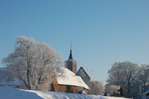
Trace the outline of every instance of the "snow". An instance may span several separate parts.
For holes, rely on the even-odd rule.
[[[46,93],[45,91],[45,93],[40,91],[30,90],[18,89],[8,86],[0,86],[0,99],[125,99],[127,98],[113,97],[108,97],[97,95],[90,95],[76,94],[68,93],[48,92]]]
[[[59,74],[57,78],[57,80],[58,84],[65,85],[69,85],[81,87],[88,89],[89,89],[88,85],[83,81],[81,77],[76,75],[71,71],[66,68],[63,68],[63,74]]]
[[[24,91],[32,93],[34,93],[39,96],[43,99],[53,99],[52,96],[46,93],[40,91],[30,90],[22,90]]]
[[[34,93],[30,93],[25,91],[16,89],[17,88],[7,87],[0,87],[0,99],[43,99],[43,98],[38,96]]]
[[[111,97],[99,95],[86,95],[80,94],[76,94],[72,93],[74,94],[70,93],[59,93],[53,92],[49,92],[50,95],[55,99],[127,99],[129,98],[117,97]]]

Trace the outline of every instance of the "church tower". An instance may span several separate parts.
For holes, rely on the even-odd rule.
[[[67,68],[76,74],[77,70],[77,64],[75,60],[73,58],[72,53],[72,49],[70,49],[70,53],[68,58],[69,59],[65,61],[65,67]]]

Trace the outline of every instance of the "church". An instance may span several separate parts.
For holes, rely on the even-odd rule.
[[[63,76],[61,76],[61,75],[57,77],[55,81],[53,82],[51,86],[52,86],[52,91],[64,92],[79,93],[79,92],[84,90],[87,91],[89,90],[88,83],[90,82],[90,78],[89,76],[83,67],[79,67],[81,68],[77,69],[77,63],[74,59],[72,55],[72,49],[70,49],[70,53],[68,58],[65,62],[65,67],[63,68],[64,70]]]
[[[65,61],[65,67],[67,68],[74,73],[82,78],[86,84],[89,84],[90,80],[90,77],[82,66],[77,70],[77,64],[76,59],[75,61],[72,55],[72,49],[70,49],[70,53],[68,58],[69,59]]]

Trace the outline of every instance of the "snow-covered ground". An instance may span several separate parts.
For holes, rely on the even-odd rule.
[[[37,93],[25,91],[16,89],[11,87],[0,87],[0,99],[43,99],[43,98],[38,96],[38,95],[35,94]]]
[[[0,86],[0,99],[125,99],[127,98],[113,97],[106,97],[98,95],[99,96],[91,95],[84,95],[78,94],[62,93],[50,92],[46,93],[38,91],[30,90],[26,90],[13,88],[8,86],[7,88],[6,86],[4,87]]]

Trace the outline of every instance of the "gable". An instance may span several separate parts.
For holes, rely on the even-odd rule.
[[[90,81],[90,77],[87,73],[83,67],[80,67],[76,74],[77,75],[79,75],[86,83]]]

